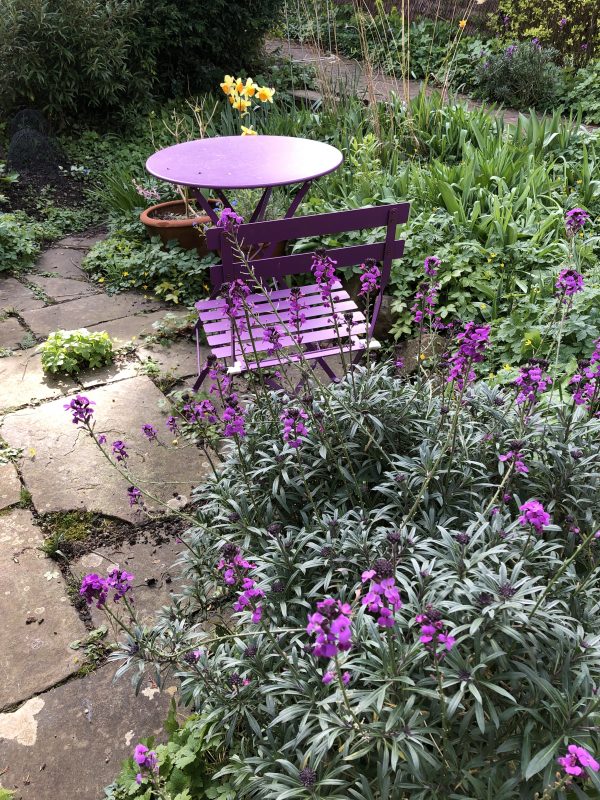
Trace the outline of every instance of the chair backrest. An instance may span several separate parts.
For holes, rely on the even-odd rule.
[[[336,269],[343,269],[355,266],[371,259],[381,264],[380,296],[389,280],[392,260],[402,257],[404,249],[404,240],[396,239],[396,226],[408,222],[410,203],[400,203],[270,221],[246,223],[237,227],[234,242],[232,235],[223,229],[211,228],[206,231],[207,247],[220,251],[222,263],[211,271],[211,280],[216,287],[243,275],[243,262],[235,245],[236,241],[243,250],[266,243],[269,249],[276,243],[307,237],[319,237],[382,227],[386,229],[385,238],[379,242],[330,248],[325,248],[325,254],[336,262]],[[267,251],[265,257],[249,258],[254,276],[260,281],[309,272],[313,262],[313,251],[287,255],[273,256]]]

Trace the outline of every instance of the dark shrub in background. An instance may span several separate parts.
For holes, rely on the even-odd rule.
[[[271,28],[283,0],[244,0],[240,2],[176,0],[129,0],[106,2],[99,0],[57,0],[50,4],[42,0],[4,0],[0,18],[0,108],[6,115],[26,105],[40,108],[57,124],[75,116],[115,111],[125,102],[141,102],[204,88],[225,71],[235,71],[253,67],[259,57],[263,35]]]

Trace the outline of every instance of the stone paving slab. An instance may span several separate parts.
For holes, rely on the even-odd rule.
[[[96,244],[106,238],[106,233],[87,234],[83,233],[70,235],[54,243],[56,247],[80,249],[85,251],[91,249]]]
[[[93,331],[107,331],[118,347],[128,342],[144,336],[156,334],[153,323],[162,320],[166,314],[166,309],[159,311],[129,316],[101,323],[87,326],[88,330]],[[181,317],[186,315],[182,312]]]
[[[13,349],[17,347],[26,333],[26,330],[15,317],[10,317],[0,322],[0,349]]]
[[[41,367],[41,355],[25,352],[0,359],[0,411],[20,408],[28,404],[56,397],[66,392],[75,390],[77,384],[71,378],[46,375]]]
[[[7,277],[5,278],[0,278],[0,311],[15,308],[19,313],[23,312],[43,308],[45,304],[43,300],[35,296],[32,290],[25,286],[13,277]]]
[[[0,511],[20,501],[21,485],[14,465],[10,463],[0,463]]]
[[[137,348],[137,356],[143,363],[150,359],[158,364],[162,372],[170,372],[175,378],[184,378],[197,375],[197,360],[196,345],[194,341],[181,339],[175,341],[166,346],[156,343]],[[201,366],[206,361],[206,357],[210,352],[208,348],[200,348],[200,360]]]
[[[166,737],[163,728],[175,687],[170,685],[162,693],[152,686],[145,686],[137,697],[127,676],[113,683],[114,665],[108,664],[97,671],[34,697],[12,714],[0,714],[0,771],[3,787],[15,791],[14,800],[101,800],[104,787],[113,781],[123,760],[132,754],[135,746],[143,737],[154,735],[163,741]]]
[[[68,647],[71,642],[86,635],[86,629],[69,601],[62,576],[55,563],[48,559],[38,549],[43,540],[41,530],[34,525],[31,513],[23,509],[15,509],[0,517],[0,574],[2,578],[0,595],[0,709],[25,700],[33,694],[43,691],[75,672],[80,666],[76,652]]]
[[[103,575],[116,566],[134,575],[133,590],[134,606],[142,624],[151,624],[155,617],[157,610],[170,602],[171,593],[181,591],[181,567],[173,567],[184,548],[183,544],[172,539],[156,546],[144,538],[133,543],[125,542],[115,547],[98,548],[92,553],[86,554],[71,565],[72,573],[79,578],[86,574],[93,572]],[[93,605],[90,609],[93,625],[98,627],[105,622],[104,613]]]
[[[137,376],[140,371],[140,366],[136,359],[129,361],[119,359],[114,363],[104,367],[82,371],[77,377],[79,383],[86,389],[92,388],[117,381]]]
[[[99,294],[100,290],[92,284],[71,278],[65,277],[54,277],[34,276],[30,278],[29,282],[37,286],[49,297],[58,302],[75,299],[86,296]]]
[[[73,279],[86,280],[85,272],[81,268],[81,264],[85,255],[85,251],[70,248],[52,247],[41,254],[37,261],[33,271],[36,273],[55,273],[60,277]]]
[[[130,457],[127,463],[132,477],[123,477],[108,462],[88,436],[71,423],[70,416],[63,407],[68,398],[61,398],[32,409],[28,408],[6,415],[0,429],[0,434],[10,445],[35,449],[35,458],[22,462],[22,476],[37,512],[44,513],[81,509],[118,517],[133,522],[139,521],[140,515],[129,506],[126,490],[132,483],[143,486],[166,502],[176,491],[188,498],[193,486],[197,485],[208,472],[208,464],[196,448],[170,449],[148,442],[141,432],[142,424],[152,423],[166,442],[165,414],[168,410],[165,398],[148,377],[141,376],[109,384],[86,393],[95,403],[96,432],[106,434],[109,443],[122,438],[130,447]]]
[[[28,326],[39,336],[45,336],[49,333],[60,329],[71,330],[83,327],[97,326],[98,324],[146,311],[154,311],[164,307],[160,302],[145,300],[143,296],[136,293],[109,296],[103,293],[89,297],[85,297],[23,313],[23,318]]]

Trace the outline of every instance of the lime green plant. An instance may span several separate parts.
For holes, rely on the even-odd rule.
[[[112,340],[107,332],[89,332],[86,328],[72,331],[58,331],[50,334],[47,340],[39,348],[42,355],[42,366],[45,372],[55,373],[78,374],[82,369],[99,367],[112,362],[114,355]]]

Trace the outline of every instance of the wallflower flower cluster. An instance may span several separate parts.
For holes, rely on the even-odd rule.
[[[339,652],[348,651],[352,645],[351,618],[352,611],[350,605],[333,598],[327,598],[317,603],[317,611],[308,615],[307,633],[315,637],[315,642],[312,648],[313,655],[326,658],[334,658]]]
[[[524,503],[519,509],[521,514],[519,518],[519,523],[523,526],[532,526],[538,535],[542,533],[544,527],[550,523],[550,514],[546,511],[541,503],[535,498]]]
[[[585,748],[575,745],[569,745],[567,749],[567,753],[557,759],[558,763],[562,766],[565,773],[572,776],[582,776],[586,767],[597,773],[600,769],[600,765]]]
[[[393,565],[385,559],[380,559],[374,563],[375,568],[364,571],[361,577],[363,583],[370,582],[369,590],[366,595],[362,597],[361,602],[369,614],[375,617],[378,625],[383,628],[394,627],[394,613],[402,608],[402,603],[399,591],[395,583],[393,572]]]
[[[548,362],[542,360],[535,362],[531,361],[529,365],[520,368],[519,376],[515,379],[513,383],[519,389],[516,399],[516,404],[528,404],[533,405],[537,402],[539,394],[547,390],[552,384],[552,379],[545,371]]]
[[[320,251],[316,251],[313,256],[311,270],[321,291],[321,295],[323,300],[330,298],[332,294],[334,284],[336,283],[335,266],[337,262]]]
[[[437,659],[443,658],[454,646],[456,642],[455,638],[450,635],[442,620],[442,614],[436,609],[428,605],[426,609],[423,613],[416,615],[415,620],[420,626],[420,640],[427,650],[431,652]]]
[[[359,277],[360,285],[359,296],[367,296],[373,294],[378,291],[380,286],[381,272],[374,259],[370,259],[360,266],[361,272]]]
[[[568,236],[572,237],[576,235],[585,225],[589,221],[590,217],[589,213],[583,209],[579,208],[574,208],[566,213],[565,218],[565,225]]]
[[[449,357],[449,367],[448,382],[455,382],[461,392],[467,383],[472,382],[476,376],[471,365],[484,361],[485,352],[489,344],[490,326],[477,326],[473,321],[465,323],[463,330],[456,337],[459,344],[457,351]]]
[[[134,576],[116,567],[109,571],[107,577],[103,578],[95,573],[87,575],[83,578],[80,589],[80,594],[89,606],[95,601],[98,608],[104,607],[111,591],[113,591],[113,601],[117,602],[132,590],[132,583]]]
[[[300,437],[308,435],[308,430],[304,422],[309,419],[307,413],[301,408],[286,407],[280,416],[280,419],[283,424],[283,440],[288,443],[291,448],[298,449],[301,444]]]
[[[226,585],[242,589],[234,606],[234,610],[239,612],[248,607],[252,607],[252,622],[259,623],[262,617],[262,606],[256,601],[264,597],[264,591],[256,587],[256,583],[247,573],[256,566],[244,558],[239,547],[229,543],[222,548],[222,557],[216,567],[223,575],[223,580]]]
[[[157,754],[141,743],[135,746],[133,758],[134,760],[141,770],[145,770],[152,773],[158,773],[158,763]],[[143,773],[140,771],[136,776],[136,782],[141,785],[143,778]]]
[[[570,379],[570,385],[574,386],[573,399],[576,404],[580,406],[586,406],[589,412],[596,416],[600,416],[600,338],[594,342],[595,349],[589,360],[580,363],[578,372]]]

